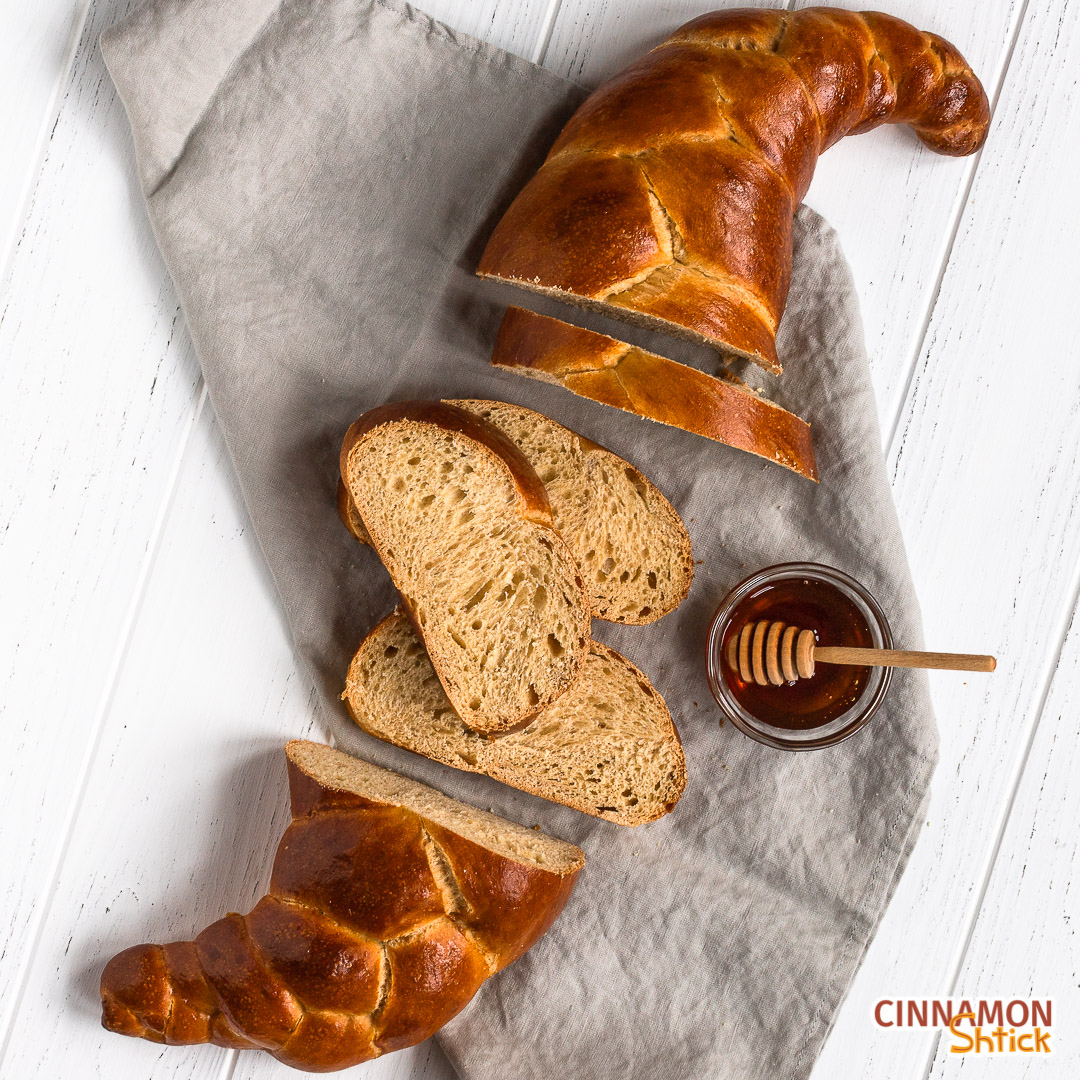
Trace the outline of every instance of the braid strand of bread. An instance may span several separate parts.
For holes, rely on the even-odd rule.
[[[546,931],[569,897],[578,868],[560,873],[506,858],[406,807],[323,785],[294,760],[296,743],[290,745],[289,773],[293,818],[278,847],[268,892],[248,915],[230,914],[207,927],[192,941],[131,947],[110,960],[100,980],[104,1027],[117,1032],[167,1044],[213,1043],[222,1047],[265,1050],[287,1065],[313,1072],[341,1069],[424,1040],[460,1011],[487,978],[520,956]],[[361,762],[368,769],[451,803],[430,790]],[[354,761],[327,747],[315,751]]]
[[[987,133],[990,105],[970,66],[949,42],[888,15],[811,7],[797,12],[745,8],[707,14],[687,24],[593,93],[571,117],[539,171],[516,198],[489,239],[477,272],[732,352],[779,373],[775,339],[791,277],[793,214],[809,187],[818,155],[841,138],[888,123],[909,125],[938,154],[965,155],[979,150]]]

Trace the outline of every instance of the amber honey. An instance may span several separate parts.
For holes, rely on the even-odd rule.
[[[735,699],[748,714],[773,727],[789,730],[805,730],[824,726],[848,712],[863,695],[872,671],[869,667],[817,664],[814,677],[772,687],[744,681],[726,660],[729,646],[745,624],[765,619],[812,630],[819,646],[840,646],[872,647],[875,642],[865,614],[843,591],[826,581],[797,577],[764,582],[741,599],[729,615],[722,639],[723,675]]]

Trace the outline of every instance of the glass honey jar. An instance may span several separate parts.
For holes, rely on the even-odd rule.
[[[861,729],[879,708],[891,681],[892,668],[818,664],[813,677],[764,686],[743,679],[733,658],[735,641],[746,624],[768,619],[812,631],[817,645],[893,648],[887,619],[872,595],[859,582],[835,568],[813,563],[788,563],[767,567],[743,581],[721,602],[709,630],[706,656],[708,681],[712,694],[726,717],[745,735],[778,749],[807,750],[832,746]]]

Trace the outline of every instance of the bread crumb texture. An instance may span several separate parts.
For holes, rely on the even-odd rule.
[[[377,550],[409,608],[453,706],[473,728],[496,731],[516,725],[559,697],[576,679],[589,635],[589,614],[582,581],[570,553],[556,531],[521,515],[515,477],[498,455],[475,440],[431,423],[403,420],[384,424],[367,433],[349,452],[346,482]]]
[[[579,678],[570,690],[522,729],[489,737],[470,729],[454,711],[423,647],[404,613],[398,612],[381,622],[362,644],[349,669],[344,697],[356,722],[372,735],[459,769],[486,774],[512,786],[620,824],[635,825],[654,820],[674,808],[686,784],[685,758],[677,732],[664,700],[635,665],[607,647],[593,641]]]

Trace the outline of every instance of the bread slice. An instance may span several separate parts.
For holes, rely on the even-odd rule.
[[[606,449],[533,410],[505,402],[469,399],[446,402],[467,410],[494,424],[521,449],[545,484],[555,525],[573,554],[584,577],[593,617],[621,624],[652,623],[678,606],[688,593],[694,569],[690,538],[680,516],[654,485],[634,467]],[[362,521],[343,486],[339,488],[338,509],[344,523],[358,540],[368,542]]]
[[[350,666],[343,697],[355,722],[370,734],[453,767],[490,776],[506,784],[621,825],[636,825],[655,820],[670,811],[681,797],[686,784],[686,766],[680,739],[666,704],[641,671],[614,650],[592,641],[581,675],[572,688],[524,728],[491,738],[470,730],[454,712],[405,613],[396,612],[377,625],[361,645]]]
[[[286,754],[293,774],[298,772],[315,783],[321,790],[310,795],[322,802],[328,793],[341,792],[359,796],[371,802],[404,808],[504,858],[561,876],[576,874],[585,864],[585,855],[578,847],[512,821],[451,798],[432,788],[328,746],[304,740],[293,740],[286,744]],[[292,774],[294,814],[300,813],[296,789],[297,777]]]
[[[396,585],[454,708],[470,727],[484,731],[505,731],[531,718],[565,692],[575,680],[588,649],[590,615],[584,585],[573,557],[554,526],[544,486],[522,452],[493,425],[469,412],[437,402],[400,402],[373,409],[355,422],[346,434],[341,453],[341,475],[375,548]]]
[[[683,429],[754,454],[816,482],[817,470],[809,424],[774,403],[750,391],[737,378],[722,379],[595,332],[513,306],[508,309],[499,330],[491,363],[524,375],[560,385],[574,393],[657,422]]]

